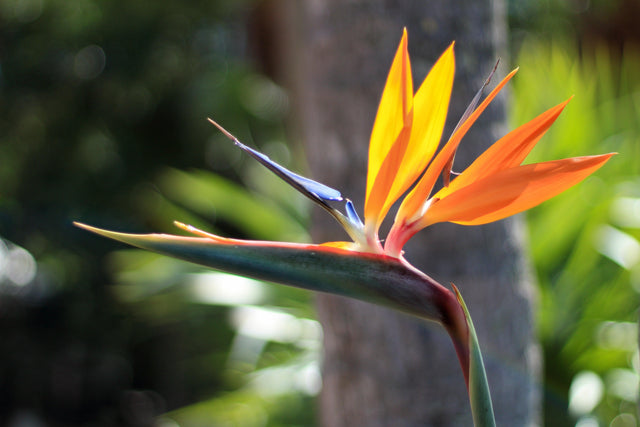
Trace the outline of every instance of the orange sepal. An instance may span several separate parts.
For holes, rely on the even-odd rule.
[[[341,249],[352,251],[357,251],[358,246],[357,244],[353,242],[339,241],[334,241],[330,242],[326,242],[319,245],[329,247]]]
[[[492,145],[456,178],[451,183],[448,187],[439,191],[438,195],[442,198],[474,182],[482,179],[499,171],[520,165],[557,118],[571,99],[568,100],[548,110],[532,120],[510,132]]]
[[[407,222],[412,222],[419,213],[423,205],[428,198],[443,168],[455,152],[462,138],[477,119],[495,97],[506,84],[516,73],[518,69],[515,69],[504,78],[491,92],[466,120],[461,124],[448,141],[429,166],[421,179],[405,198],[400,207],[396,216],[396,224],[403,224]]]
[[[440,199],[438,192],[433,196],[434,201],[420,221],[418,228],[423,228],[438,222],[451,222],[464,225],[481,225],[499,220],[531,208],[557,195],[581,181],[602,166],[615,152],[603,155],[579,157],[520,166],[503,170],[475,182]]]

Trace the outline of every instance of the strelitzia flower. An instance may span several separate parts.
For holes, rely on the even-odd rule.
[[[438,153],[437,149],[442,137],[454,78],[455,60],[453,43],[444,51],[418,89],[414,93],[406,31],[404,31],[384,88],[371,135],[363,222],[359,217],[353,204],[337,190],[289,171],[259,152],[243,144],[214,121],[209,120],[243,150],[328,212],[343,226],[352,241],[309,244],[241,240],[217,236],[181,223],[175,224],[199,237],[189,237],[154,234],[144,235],[117,233],[79,224],[83,228],[139,247],[231,272],[317,291],[333,293],[388,306],[442,324],[450,334],[457,352],[469,392],[476,425],[493,425],[493,415],[480,352],[469,314],[457,289],[449,290],[409,264],[403,257],[402,248],[411,237],[424,228],[440,222],[450,222],[463,225],[480,225],[499,220],[531,208],[573,186],[601,167],[614,153],[521,165],[527,155],[553,123],[567,104],[568,100],[552,108],[498,140],[460,174],[452,174],[452,165],[461,139],[518,69],[511,72],[480,102],[493,71],[473,100],[449,139]],[[379,237],[380,227],[391,207],[405,194],[384,244]],[[433,191],[440,176],[443,187]]]

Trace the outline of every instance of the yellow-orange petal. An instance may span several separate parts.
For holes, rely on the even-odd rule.
[[[174,221],[174,225],[190,233],[201,236],[197,238],[162,234],[148,235],[155,236],[159,239],[163,239],[193,241],[206,239],[216,244],[239,246],[247,246],[262,247],[281,248],[305,250],[311,251],[315,250],[323,252],[342,252],[349,255],[351,252],[366,253],[358,249],[358,245],[353,242],[329,242],[321,244],[312,244],[289,242],[275,241],[247,240],[223,237],[199,229],[193,226],[176,221]],[[74,222],[74,225],[109,237],[114,232],[103,230],[80,223]]]
[[[422,173],[432,158],[440,141],[447,115],[454,77],[455,68],[454,43],[452,43],[435,63],[418,90],[413,101],[413,117],[410,135],[408,139],[400,163],[394,160],[392,168],[395,175],[390,188],[380,189],[388,194],[381,210],[381,217],[385,216],[391,206],[416,180]],[[379,191],[375,185],[373,192]]]
[[[503,137],[491,146],[445,188],[437,194],[442,198],[449,194],[458,190],[463,187],[499,171],[520,165],[541,138],[555,121],[570,100],[570,99],[546,111],[527,123],[520,126]]]
[[[320,246],[324,246],[342,249],[353,251],[360,247],[355,243],[353,242],[339,241],[333,241],[331,242],[326,242],[321,244]]]
[[[471,184],[440,199],[438,192],[433,196],[434,201],[420,221],[420,228],[439,222],[450,222],[466,225],[478,225],[496,221],[531,208],[555,196],[581,181],[602,166],[615,152],[603,155],[579,157],[520,166],[503,170]]]
[[[411,133],[411,127],[405,127],[401,131],[383,162],[376,176],[370,193],[365,201],[365,220],[366,232],[376,232],[379,226],[390,207],[399,195],[392,199],[389,193],[394,181]]]
[[[462,138],[484,110],[506,84],[516,74],[517,68],[510,73],[500,82],[474,111],[457,129],[443,148],[437,155],[433,161],[429,166],[423,176],[405,198],[402,203],[396,216],[396,223],[407,223],[416,220],[421,213],[422,207],[429,196],[443,168],[456,150]]]
[[[370,140],[365,208],[365,222],[372,221],[377,222],[380,208],[384,203],[385,194],[373,193],[373,188],[384,161],[402,133],[410,132],[413,103],[413,88],[410,62],[407,47],[407,33],[405,29],[390,69],[374,123]]]

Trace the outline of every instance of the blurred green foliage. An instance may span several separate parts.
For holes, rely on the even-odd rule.
[[[198,268],[136,251],[112,252],[122,247],[92,237],[70,225],[74,219],[122,230],[172,230],[174,218],[236,237],[305,240],[306,203],[274,184],[273,178],[242,158],[237,150],[205,120],[212,115],[248,143],[259,141],[258,147],[285,164],[293,161],[281,123],[288,110],[287,94],[268,78],[254,71],[261,66],[250,58],[266,36],[247,26],[248,19],[257,20],[254,1],[194,1],[0,0],[0,237],[0,335],[0,425],[151,425],[158,414],[210,399],[220,425],[238,423],[238,416],[257,417],[223,402],[262,402],[253,409],[272,425],[289,424],[292,417],[308,425],[313,417],[314,367],[319,339],[307,294],[294,290],[255,291],[255,284],[233,303],[226,302],[219,283],[235,283],[234,278],[193,275]],[[282,341],[240,331],[239,306],[253,302],[273,307],[262,315],[286,314],[299,333]],[[256,372],[281,364],[290,365],[289,378],[309,377],[274,393],[263,393]],[[210,414],[196,422],[188,406],[175,415],[187,425],[209,425]],[[218,294],[202,291],[218,284]],[[258,358],[248,364],[246,353]]]
[[[575,188],[529,212],[527,216],[532,253],[540,289],[539,331],[544,348],[545,380],[545,426],[564,426],[582,422],[586,425],[609,425],[614,418],[626,417],[623,425],[634,425],[637,407],[638,376],[637,317],[640,263],[640,159],[639,155],[640,124],[640,52],[630,45],[619,55],[604,45],[583,46],[581,54],[569,43],[531,41],[523,44],[518,61],[523,66],[514,82],[513,126],[571,96],[575,97],[530,157],[530,161],[550,160],[580,154],[619,152],[606,166]]]

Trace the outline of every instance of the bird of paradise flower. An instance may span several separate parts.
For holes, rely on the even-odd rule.
[[[496,142],[463,171],[452,179],[451,169],[457,149],[463,137],[490,103],[518,70],[513,70],[480,102],[492,73],[475,97],[443,148],[437,152],[444,128],[453,82],[455,63],[453,42],[442,54],[415,93],[413,89],[406,29],[396,52],[384,89],[371,135],[363,222],[359,217],[352,203],[337,190],[289,171],[259,152],[243,144],[213,120],[209,120],[246,152],[327,211],[342,225],[353,241],[311,244],[241,240],[217,236],[178,222],[179,227],[200,237],[189,237],[159,234],[140,235],[113,232],[77,223],[80,227],[135,246],[230,272],[307,289],[351,297],[391,307],[442,324],[450,334],[460,362],[469,394],[474,421],[477,426],[495,425],[491,401],[480,350],[469,313],[455,285],[450,290],[415,268],[404,259],[402,248],[413,235],[424,228],[439,222],[450,222],[465,225],[479,225],[499,220],[531,208],[573,186],[601,167],[614,153],[522,165],[524,159],[557,118],[569,101],[563,102],[509,133]],[[384,242],[378,237],[380,226],[392,205],[406,193]],[[439,176],[443,186],[433,193]]]

